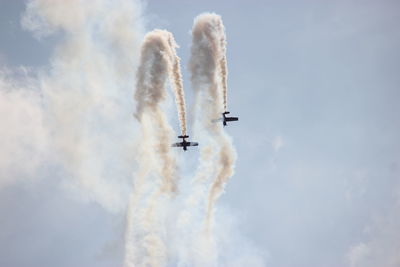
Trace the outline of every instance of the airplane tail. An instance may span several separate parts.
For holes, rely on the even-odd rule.
[[[182,135],[178,136],[178,138],[189,138],[189,136],[187,135]]]

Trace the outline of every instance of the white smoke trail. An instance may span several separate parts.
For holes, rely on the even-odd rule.
[[[218,22],[218,26],[220,33],[219,35],[220,39],[219,39],[221,51],[220,50],[219,68],[223,98],[224,111],[227,111],[227,103],[228,103],[227,99],[228,95],[227,78],[228,74],[227,67],[226,50],[226,46],[227,42],[226,41],[225,28],[222,21],[221,17],[218,16],[217,20]]]
[[[194,108],[196,113],[195,130],[197,137],[202,145],[198,168],[192,184],[192,193],[187,200],[185,209],[180,215],[178,221],[179,227],[186,227],[195,228],[190,233],[189,240],[183,242],[179,257],[180,266],[217,266],[218,256],[216,242],[212,229],[214,205],[219,196],[222,192],[227,181],[233,174],[233,168],[236,157],[235,152],[229,137],[224,133],[220,123],[211,123],[213,119],[219,118],[224,110],[223,92],[221,79],[226,79],[226,71],[221,72],[221,60],[224,56],[224,48],[221,44],[224,39],[223,27],[221,19],[217,14],[202,14],[195,19],[192,31],[192,46],[190,64],[192,86],[195,91],[196,100]],[[193,221],[197,213],[203,211],[203,224],[196,225]]]
[[[215,14],[206,13],[198,16],[195,20],[195,23],[198,31],[202,31],[202,33],[197,36],[193,35],[193,42],[206,42],[211,50],[207,52],[202,50],[204,58],[197,58],[198,62],[191,63],[193,67],[200,71],[201,66],[205,64],[211,67],[211,70],[204,70],[208,73],[203,73],[204,77],[210,77],[214,75],[218,77],[213,85],[218,87],[214,92],[210,92],[216,102],[216,108],[221,109],[219,103],[223,103],[222,110],[226,112],[227,106],[227,74],[228,76],[226,53],[226,42],[225,29],[221,17]],[[209,81],[205,80],[202,82],[209,83]],[[197,45],[193,43],[193,47],[197,47]],[[193,32],[196,31],[194,27]],[[210,73],[212,69],[213,73]]]
[[[180,62],[180,58],[177,56],[176,49],[178,47],[173,36],[170,32],[163,30],[155,30],[146,38],[149,40],[155,38],[150,35],[156,35],[160,37],[162,36],[163,41],[159,45],[163,47],[162,51],[165,53],[164,57],[167,62],[165,66],[168,70],[168,73],[175,97],[180,125],[182,135],[186,135],[187,130],[186,125],[186,113],[184,93]]]
[[[180,58],[177,56],[176,51],[177,45],[172,34],[169,34],[169,38],[168,38],[171,56],[171,61],[172,66],[171,71],[171,80],[172,86],[174,90],[176,103],[178,111],[178,115],[180,123],[181,132],[182,136],[187,134],[186,121],[186,110],[184,93],[180,62]]]
[[[207,207],[206,200],[208,195],[208,191],[214,173],[216,168],[215,164],[214,145],[212,142],[205,142],[205,140],[199,140],[201,144],[212,143],[201,148],[200,155],[199,164],[197,168],[195,177],[190,183],[185,201],[182,203],[183,207],[177,215],[176,226],[177,234],[175,234],[176,237],[173,243],[177,244],[177,251],[173,252],[178,260],[178,266],[195,266],[195,261],[200,259],[209,260],[215,258],[209,255],[213,254],[211,249],[207,250],[210,246],[204,246],[207,241],[208,235],[204,234],[203,227],[204,215],[207,211]],[[202,264],[198,264],[197,266],[211,266],[205,262]],[[204,257],[205,253],[208,256]],[[196,242],[200,240],[203,242]]]
[[[21,161],[29,174],[44,161],[62,168],[61,175],[67,186],[78,192],[80,197],[97,202],[111,212],[120,212],[125,209],[128,198],[130,203],[127,217],[125,266],[162,266],[168,262],[168,249],[165,228],[164,220],[171,196],[177,193],[176,163],[170,152],[172,130],[158,105],[164,98],[165,90],[145,90],[137,100],[136,115],[141,120],[139,133],[135,133],[132,128],[131,86],[135,81],[133,73],[137,66],[142,29],[140,21],[140,8],[134,0],[96,0],[92,1],[72,0],[30,0],[23,18],[23,27],[32,30],[40,39],[54,32],[59,32],[55,39],[59,39],[49,65],[34,71],[33,79],[21,91],[1,76],[0,109],[2,114],[7,114],[0,135],[1,144],[0,179],[9,177],[10,169],[21,168]],[[202,145],[200,162],[193,185],[193,193],[187,202],[193,210],[201,208],[201,215],[207,215],[207,225],[212,221],[214,205],[233,169],[234,155],[229,139],[224,135],[220,124],[212,124],[210,120],[219,117],[223,109],[221,104],[220,77],[217,56],[224,54],[220,44],[211,40],[221,40],[217,20],[211,23],[198,17],[198,23],[208,29],[193,30],[192,82],[197,91],[196,110],[203,110],[197,124]],[[149,69],[156,56],[161,54],[166,66],[154,66],[152,71],[143,71],[143,76],[138,75],[137,88],[156,87],[169,77],[176,96],[182,133],[186,134],[185,109],[181,74],[172,36],[165,31],[161,53],[149,53],[149,59],[142,64]],[[197,258],[180,262],[192,263],[196,266],[212,266],[216,261],[215,241],[210,233],[195,230],[190,234],[198,242],[190,248]],[[193,212],[185,211],[189,218],[183,225],[197,226],[193,219]],[[132,173],[135,169],[135,158],[140,166],[135,172],[134,191],[131,195]],[[10,155],[14,156],[13,161],[9,160]],[[47,157],[42,160],[38,155]]]
[[[160,179],[160,170],[155,167],[160,164],[159,157],[156,151],[158,144],[158,135],[154,134],[157,129],[156,123],[153,118],[158,115],[147,112],[143,114],[141,126],[142,137],[139,145],[137,149],[137,160],[139,163],[139,169],[134,178],[134,189],[131,194],[127,217],[127,225],[125,237],[125,266],[164,266],[166,261],[166,251],[165,242],[162,237],[164,230],[162,223],[164,215],[162,214],[164,201],[161,194],[162,182]]]
[[[224,187],[228,180],[233,174],[233,168],[236,158],[235,152],[231,143],[229,139],[225,137],[220,139],[221,145],[219,153],[219,160],[217,163],[219,166],[216,177],[212,184],[208,198],[207,217],[207,221],[210,222],[212,218],[214,207],[216,201],[223,191]]]
[[[166,219],[163,213],[170,197],[175,195],[177,191],[177,165],[171,151],[172,136],[173,132],[160,106],[161,102],[166,98],[166,83],[174,67],[174,53],[172,53],[171,42],[172,34],[162,30],[154,30],[146,35],[142,47],[140,65],[137,74],[137,82],[135,96],[137,103],[137,109],[135,115],[141,123],[142,134],[139,151],[142,151],[138,157],[139,171],[135,177],[135,186],[131,198],[127,221],[125,266],[165,266],[167,262],[167,251],[164,238],[165,234],[165,226],[161,223]]]
[[[197,93],[197,109],[201,106],[202,110],[209,110],[209,112],[203,112],[199,115],[203,117],[202,126],[210,137],[214,138],[217,144],[216,151],[218,151],[217,162],[219,169],[210,190],[208,201],[208,207],[207,218],[210,223],[214,203],[222,191],[227,179],[233,175],[233,168],[236,156],[235,152],[230,140],[224,133],[220,124],[215,124],[211,123],[212,119],[220,117],[221,105],[220,83],[218,82],[218,78],[224,78],[220,76],[227,71],[221,72],[217,71],[220,66],[221,59],[224,58],[225,48],[224,49],[225,39],[221,17],[215,14],[202,14],[196,18],[194,24],[192,32],[193,38],[192,55],[191,60],[192,84]],[[207,99],[212,101],[206,101]]]
[[[192,210],[185,213],[184,220],[190,228],[197,227],[190,232],[189,242],[184,243],[180,257],[180,266],[265,266],[264,260],[257,250],[246,244],[246,239],[234,240],[238,230],[230,231],[225,223],[221,228],[214,224],[215,208],[216,202],[224,190],[225,185],[234,172],[234,166],[236,159],[236,153],[230,137],[225,134],[221,123],[211,123],[213,119],[219,118],[226,107],[227,90],[226,81],[225,36],[221,17],[214,14],[203,14],[195,18],[192,33],[192,46],[190,64],[192,86],[195,91],[195,112],[196,116],[195,129],[199,141],[202,145],[198,168],[193,183],[193,191],[199,194],[193,194],[188,198],[192,206],[186,205]],[[202,213],[201,222],[204,224],[196,225],[189,221],[196,217],[196,213]],[[237,247],[238,243],[241,248],[239,254],[229,252],[231,246]],[[222,245],[221,238],[224,234],[229,236]],[[219,249],[223,249],[223,253],[219,253]],[[220,219],[226,219],[223,215]]]
[[[166,31],[160,30],[154,30],[146,35],[143,44],[141,52],[141,62],[137,74],[137,82],[135,96],[137,103],[137,110],[135,116],[143,123],[142,114],[149,111],[158,125],[158,129],[154,129],[154,133],[148,133],[148,136],[153,135],[158,135],[159,145],[158,143],[157,151],[163,162],[162,167],[163,191],[170,192],[176,192],[177,188],[176,182],[174,178],[176,175],[176,165],[170,151],[170,147],[172,142],[172,130],[159,106],[161,102],[165,99],[166,95],[165,85],[172,65],[171,58],[169,40],[172,34]]]

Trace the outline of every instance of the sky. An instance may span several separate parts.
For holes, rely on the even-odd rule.
[[[399,118],[400,48],[400,4],[396,1],[232,1],[207,1],[150,0],[144,2],[139,30],[145,32],[158,27],[172,32],[180,47],[177,52],[181,58],[187,106],[193,105],[193,93],[190,87],[189,63],[193,18],[204,12],[214,12],[221,15],[226,29],[228,70],[228,109],[240,120],[225,129],[232,139],[238,154],[234,173],[217,205],[216,223],[220,227],[232,227],[235,237],[229,254],[256,254],[260,266],[286,267],[337,266],[362,267],[375,266],[400,267],[400,123]],[[56,56],[67,33],[59,32],[43,36],[23,22],[26,1],[1,0],[0,19],[1,116],[0,133],[1,140],[0,169],[0,266],[119,266],[123,256],[124,213],[109,211],[120,207],[120,199],[114,198],[105,207],[97,198],[107,187],[100,187],[90,199],[84,199],[64,180],[80,174],[66,172],[58,162],[50,160],[54,155],[42,147],[53,133],[40,128],[42,114],[35,107],[35,98],[24,95],[21,106],[14,105],[20,97],[5,94],[19,84],[10,81],[29,80],[30,75],[39,76],[45,90],[56,90],[60,80],[75,78],[55,72],[52,77],[42,76],[57,60]],[[121,151],[135,133],[135,128],[124,125],[121,130],[111,130],[107,136],[95,136],[95,142],[87,144],[89,148],[109,137],[120,138],[115,147],[105,146],[101,153],[115,152],[125,156]],[[126,176],[128,163],[113,163],[113,156],[99,156],[102,160],[89,162],[94,165],[109,161],[113,172]],[[123,86],[123,105],[133,110],[133,83],[129,80]],[[80,126],[61,121],[64,116],[56,107],[50,107],[59,126],[68,133]],[[198,153],[186,152],[190,167],[194,166]],[[25,107],[31,118],[22,121]],[[118,188],[117,192],[124,196],[128,190]],[[108,95],[99,92],[99,103]],[[189,135],[191,130],[191,112],[189,107]],[[120,121],[130,121],[128,112]],[[55,70],[73,69],[75,64]],[[71,32],[80,27],[71,23]],[[65,140],[63,136],[56,140],[57,145]],[[132,47],[132,54],[138,54],[138,48]],[[72,165],[81,163],[67,158]],[[141,34],[133,42],[140,44]],[[176,132],[179,124],[173,123]],[[124,160],[130,162],[130,154]]]

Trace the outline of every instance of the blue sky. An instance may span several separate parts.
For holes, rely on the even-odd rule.
[[[261,1],[192,1],[184,3],[175,1],[146,1],[143,13],[146,31],[158,28],[170,30],[180,46],[177,53],[181,56],[188,108],[192,103],[188,69],[191,40],[190,31],[194,17],[203,12],[214,12],[221,15],[225,25],[228,44],[228,108],[241,120],[225,129],[233,138],[238,156],[236,171],[219,203],[221,214],[228,213],[234,218],[236,231],[242,234],[237,246],[243,241],[251,244],[264,255],[265,266],[283,267],[338,266],[400,266],[400,181],[399,104],[400,60],[399,3],[394,1]],[[60,186],[63,175],[56,164],[40,164],[40,174],[20,173],[2,163],[3,170],[0,174],[10,182],[0,188],[0,266],[115,266],[123,256],[121,240],[124,216],[109,212],[94,202],[84,202]],[[11,1],[3,0],[0,19],[0,63],[3,71],[17,69],[23,66],[34,69],[47,67],[57,45],[63,37],[61,32],[38,40],[31,32],[21,29],[20,19],[25,8],[24,1]],[[0,127],[4,133],[7,126],[4,110]],[[4,161],[14,154],[2,154],[0,159]],[[189,160],[194,161],[196,154],[192,153]],[[34,175],[42,175],[43,179],[35,179]]]

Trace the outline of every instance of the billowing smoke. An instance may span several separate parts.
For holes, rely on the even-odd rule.
[[[151,61],[144,57],[154,57],[153,50],[163,51],[163,55],[159,55],[158,58],[163,57],[164,69],[160,69],[162,66],[155,66],[151,75],[154,76],[158,75],[158,71],[161,71],[162,75],[169,75],[170,82],[174,93],[182,135],[186,135],[187,130],[186,127],[186,111],[184,94],[182,76],[181,72],[180,59],[177,55],[176,51],[177,45],[173,36],[170,32],[163,30],[155,30],[146,36],[145,42],[143,46],[142,53],[143,60]],[[149,94],[145,88],[139,87],[139,83],[137,92],[135,97],[139,105],[136,116],[139,118],[141,112],[144,106],[157,104],[160,99],[164,97],[165,92],[164,91],[159,95],[155,95],[151,97],[153,99],[141,101],[139,98],[146,98],[141,94]],[[146,67],[142,65],[139,70],[138,79],[144,79],[143,72],[147,71]],[[154,78],[155,86],[160,86],[159,82],[166,78],[164,77],[157,77],[159,78]],[[158,44],[145,45],[149,42],[154,42],[154,39],[160,39]],[[149,101],[153,101],[155,103],[146,103]]]
[[[217,266],[219,261],[218,248],[214,230],[214,210],[215,204],[229,178],[233,175],[234,166],[236,155],[230,139],[224,132],[221,123],[213,123],[212,120],[219,118],[224,110],[223,99],[222,73],[220,69],[221,60],[224,56],[225,49],[221,46],[221,39],[225,39],[224,34],[221,30],[221,18],[214,14],[203,14],[195,19],[192,34],[192,46],[190,63],[191,79],[196,98],[194,107],[195,117],[194,131],[200,144],[200,157],[197,169],[189,193],[182,210],[178,217],[178,222],[180,241],[180,247],[178,253],[178,263],[182,266]]]
[[[134,187],[131,195],[127,213],[127,220],[125,238],[125,266],[164,266],[167,260],[166,244],[164,238],[165,227],[163,224],[165,217],[165,206],[169,200],[169,195],[165,194],[166,184],[170,183],[169,177],[163,177],[165,168],[168,163],[159,159],[167,157],[171,155],[159,155],[163,153],[163,143],[170,139],[168,136],[154,135],[154,132],[158,130],[156,124],[165,119],[162,115],[151,112],[143,114],[141,126],[141,140],[136,150],[137,156],[136,160],[139,164],[139,168],[134,175]],[[170,164],[174,165],[174,162],[169,162]],[[161,120],[157,119],[161,116]]]
[[[202,14],[195,19],[192,33],[193,37],[192,52],[190,64],[192,75],[192,86],[196,93],[196,112],[201,118],[197,127],[198,132],[210,138],[214,139],[215,143],[214,149],[209,153],[215,153],[217,159],[216,163],[218,167],[209,193],[207,217],[211,221],[213,207],[216,200],[222,192],[227,179],[233,175],[233,169],[236,157],[234,149],[230,140],[223,130],[220,124],[213,123],[212,120],[221,117],[222,110],[224,110],[221,99],[224,99],[224,85],[220,83],[221,79],[226,80],[226,76],[222,76],[226,73],[226,65],[224,65],[225,71],[219,72],[221,61],[225,56],[225,40],[225,36],[222,23],[220,16],[213,14]],[[201,108],[201,114],[198,113]]]
[[[184,94],[182,77],[181,73],[180,58],[177,56],[176,51],[177,45],[174,39],[172,34],[169,34],[169,38],[168,38],[170,50],[172,67],[170,71],[171,73],[171,80],[172,86],[174,90],[176,103],[178,111],[178,115],[180,123],[181,132],[182,136],[187,134],[186,123],[186,110]]]
[[[223,191],[224,187],[228,180],[233,174],[233,168],[236,158],[235,152],[229,139],[225,138],[220,138],[221,145],[218,157],[219,161],[217,163],[219,164],[219,168],[216,175],[215,179],[212,184],[210,191],[208,201],[207,218],[208,222],[211,218],[215,203],[218,198]]]
[[[31,74],[31,70],[23,67],[13,71],[4,67],[0,68],[0,112],[2,115],[1,119],[0,142],[0,189],[16,182],[34,178],[40,176],[39,170],[45,160],[49,157],[48,144],[49,132],[44,123],[44,115],[41,106],[41,98],[37,90],[37,82],[29,78]]]
[[[227,77],[228,73],[227,69],[226,48],[226,43],[225,28],[222,21],[221,17],[217,16],[219,18],[216,18],[218,26],[220,32],[219,36],[221,38],[219,39],[221,51],[220,50],[219,68],[223,98],[223,101],[224,111],[227,111],[227,106],[228,100],[227,102],[228,94]]]
[[[81,198],[97,202],[111,211],[118,212],[124,211],[129,193],[129,186],[133,169],[134,149],[132,122],[132,105],[131,90],[138,58],[139,47],[142,36],[142,28],[140,16],[140,7],[137,2],[128,0],[64,1],[35,0],[27,2],[27,8],[22,20],[22,27],[32,31],[39,39],[54,33],[58,43],[47,67],[35,72],[35,92],[40,95],[40,106],[43,116],[43,121],[49,134],[49,146],[52,150],[50,159],[60,170],[64,185]]]
[[[156,150],[161,157],[162,161],[162,167],[161,174],[163,179],[162,184],[163,191],[170,192],[176,192],[177,188],[176,181],[174,180],[176,167],[170,149],[173,132],[160,106],[161,102],[166,98],[166,92],[165,88],[167,79],[171,73],[172,64],[171,60],[174,54],[171,55],[170,38],[173,38],[170,32],[159,30],[154,30],[146,35],[142,47],[140,65],[137,74],[137,81],[135,95],[135,99],[137,103],[137,110],[135,115],[143,125],[144,121],[143,116],[144,113],[150,114],[154,123],[153,132],[146,133],[141,137],[145,139],[157,135],[158,144]]]
[[[183,90],[179,63],[175,51],[175,42],[171,33],[161,30],[154,30],[146,35],[141,50],[141,58],[137,76],[135,99],[137,103],[137,109],[135,115],[139,120],[142,133],[138,150],[140,155],[137,159],[139,166],[139,172],[134,176],[135,182],[128,211],[126,239],[126,251],[125,266],[165,266],[167,259],[166,242],[164,238],[165,227],[162,223],[165,219],[164,211],[169,199],[177,192],[177,164],[171,150],[173,132],[160,105],[166,97],[166,84],[169,77],[178,99],[183,96]],[[185,111],[184,101],[177,101],[178,111]],[[182,110],[178,107],[183,104]]]
[[[143,42],[140,65],[138,71],[135,98],[137,105],[136,117],[141,121],[142,139],[139,149],[139,170],[135,177],[135,185],[130,204],[126,237],[126,266],[166,266],[169,258],[175,258],[179,265],[214,266],[218,261],[216,241],[213,231],[213,219],[215,203],[222,192],[227,181],[232,176],[236,155],[230,139],[224,132],[220,123],[211,123],[213,119],[220,117],[224,109],[224,86],[221,81],[226,81],[226,63],[222,71],[221,66],[225,53],[225,37],[220,17],[213,14],[206,14],[196,18],[193,30],[193,40],[191,61],[192,85],[196,93],[195,111],[203,110],[196,117],[196,133],[202,144],[201,155],[198,168],[182,210],[177,216],[176,235],[180,238],[165,240],[168,229],[162,222],[172,215],[164,213],[171,204],[166,193],[176,193],[177,181],[177,167],[169,150],[171,130],[159,105],[166,98],[165,86],[168,76],[174,90],[181,124],[182,135],[186,133],[184,112],[185,106],[179,62],[175,52],[175,41],[169,32],[158,30],[148,33]],[[159,168],[165,168],[171,168],[166,172],[154,172]],[[165,149],[153,149],[165,142]],[[177,247],[177,252],[172,249],[167,247]],[[170,190],[159,190],[166,187]]]
[[[170,264],[184,266],[216,266],[219,258],[213,224],[215,204],[229,178],[233,175],[236,156],[231,140],[224,132],[220,123],[212,123],[226,108],[226,80],[225,34],[221,18],[213,13],[197,17],[193,29],[192,55],[190,65],[192,86],[195,90],[195,132],[201,147],[199,162],[190,188],[179,193],[179,163],[171,147],[174,131],[170,125],[162,104],[167,97],[166,87],[169,82],[174,92],[182,136],[187,134],[183,85],[179,59],[175,50],[177,46],[172,34],[163,30],[154,30],[143,38],[139,4],[129,0],[62,1],[34,0],[29,2],[21,24],[39,39],[53,34],[58,42],[48,65],[40,69],[21,68],[16,72],[3,67],[0,72],[0,112],[9,115],[2,120],[0,166],[0,187],[12,183],[16,177],[33,176],[45,165],[57,170],[57,176],[68,191],[85,200],[97,202],[108,211],[126,215],[124,266],[166,266]],[[134,103],[131,97],[135,86]]]

